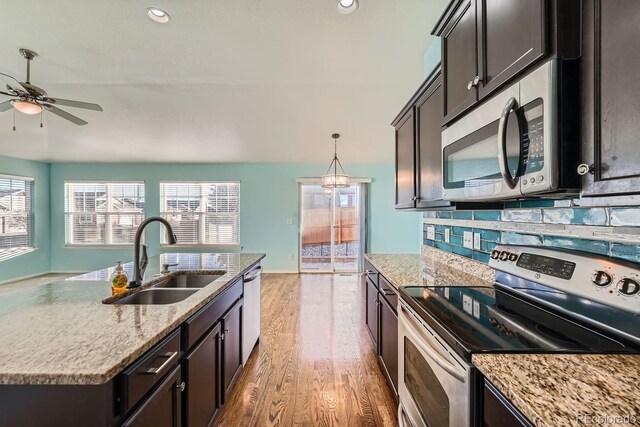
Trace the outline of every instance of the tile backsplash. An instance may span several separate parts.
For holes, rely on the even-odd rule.
[[[636,262],[640,262],[640,207],[569,207],[566,200],[537,200],[529,201],[508,202],[504,210],[460,211],[432,211],[424,213],[423,244],[483,262],[488,262],[491,251],[500,243],[555,247],[589,252]],[[473,248],[465,247],[464,242],[465,232],[479,235],[480,239]],[[434,230],[433,239],[428,238],[428,231],[432,226]]]

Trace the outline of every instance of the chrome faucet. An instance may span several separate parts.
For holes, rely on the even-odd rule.
[[[135,288],[141,286],[143,278],[148,262],[147,250],[146,245],[141,245],[141,240],[145,227],[152,222],[160,222],[167,228],[168,244],[173,245],[177,243],[176,237],[169,222],[165,219],[160,217],[149,217],[141,223],[136,232],[134,244],[134,280],[131,281],[128,286],[130,288]],[[142,258],[140,254],[142,248]]]

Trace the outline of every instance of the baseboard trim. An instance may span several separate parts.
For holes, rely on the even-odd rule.
[[[5,279],[7,280],[0,281],[0,285],[2,285],[19,281],[26,280],[41,276],[48,274],[50,274],[50,272],[39,272],[41,273],[36,273],[19,277],[10,279]]]

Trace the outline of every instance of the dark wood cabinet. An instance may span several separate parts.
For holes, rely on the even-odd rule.
[[[443,81],[445,90],[444,103],[445,121],[450,121],[477,101],[477,92],[473,82],[477,74],[477,61],[476,0],[464,0],[457,9],[446,30],[442,35],[442,57]]]
[[[507,398],[494,387],[488,380],[484,379],[482,398],[482,427],[531,427],[532,425],[523,414],[519,412]]]
[[[184,396],[184,425],[192,427],[207,427],[215,415],[220,405],[221,389],[220,382],[221,330],[221,323],[218,323],[204,338],[184,359],[183,363],[186,388]]]
[[[547,35],[547,8],[545,0],[477,0],[478,26],[477,37],[478,47],[478,62],[479,80],[476,85],[478,89],[478,98],[482,99],[515,75],[537,61],[548,53]]]
[[[416,183],[415,179],[416,173],[415,150],[415,117],[413,107],[403,116],[397,124],[395,133],[396,137],[395,147],[396,159],[396,195],[395,206],[397,209],[408,208],[415,208],[416,196]]]
[[[585,0],[583,6],[582,111],[583,122],[582,129],[584,145],[583,160],[590,170],[583,178],[583,196],[613,196],[640,193],[640,123],[637,119],[640,114],[640,105],[638,98],[640,83],[635,71],[640,68],[640,59],[631,45],[640,37],[640,2],[632,0],[619,0],[614,2],[598,0]]]
[[[450,207],[451,203],[443,200],[442,175],[442,153],[441,140],[443,112],[443,87],[440,78],[436,76],[428,86],[417,102],[415,107],[416,115],[417,138],[416,147],[418,163],[416,167],[417,171],[417,193],[416,208]]]
[[[379,299],[379,359],[384,373],[395,395],[397,396],[398,390],[398,326],[397,307],[394,307],[390,301],[382,294]],[[398,297],[394,295],[396,302]]]
[[[242,326],[243,300],[239,300],[222,319],[222,343],[223,347],[222,362],[222,367],[223,401],[225,401],[232,388],[235,381],[242,368]]]
[[[368,277],[365,282],[366,290],[366,319],[365,319],[367,328],[372,339],[377,353],[378,339],[378,309],[379,299],[377,287]]]
[[[177,367],[157,388],[142,404],[122,425],[124,427],[179,427],[182,425],[181,400],[182,400],[181,391],[184,386],[182,382],[181,373],[181,368]]]
[[[479,102],[487,98],[500,88],[526,72],[546,58],[574,59],[580,57],[580,0],[451,0],[432,33],[442,38],[442,67],[444,94],[444,124],[448,124]]]

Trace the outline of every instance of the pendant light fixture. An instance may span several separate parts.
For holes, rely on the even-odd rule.
[[[328,168],[326,173],[322,177],[322,188],[328,189],[341,188],[345,188],[350,186],[351,180],[350,176],[346,174],[337,156],[337,141],[340,136],[341,135],[335,132],[332,136],[334,140],[334,157]],[[338,166],[341,173],[338,173]]]

